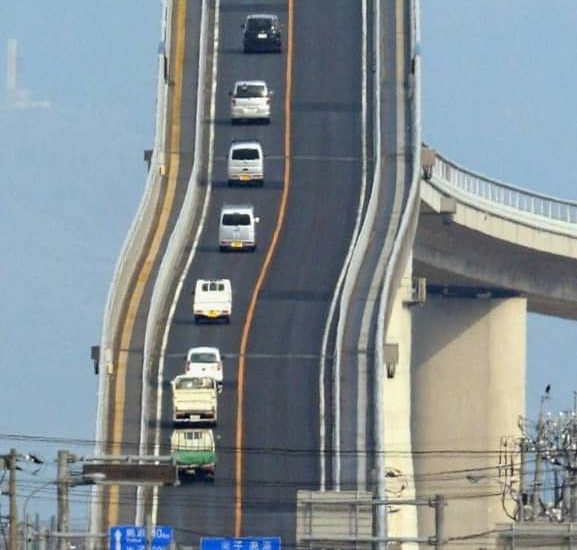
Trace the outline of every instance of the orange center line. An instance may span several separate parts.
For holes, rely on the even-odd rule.
[[[291,166],[290,162],[291,152],[291,110],[292,88],[293,44],[294,0],[288,0],[287,45],[287,58],[285,78],[285,99],[284,103],[285,121],[284,143],[285,157],[283,183],[283,190],[275,229],[253,292],[251,298],[242,332],[238,364],[237,401],[235,453],[235,518],[234,529],[235,537],[240,537],[242,532],[243,467],[244,389],[246,362],[245,358],[247,350],[249,334],[252,326],[258,298],[271,264],[274,255],[285,218],[291,181]]]

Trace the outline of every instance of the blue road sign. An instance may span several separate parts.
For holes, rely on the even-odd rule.
[[[139,527],[132,525],[120,525],[110,527],[110,547],[109,545],[110,550],[145,550],[147,541],[146,530],[144,527]]]
[[[209,538],[201,538],[201,550],[281,550],[281,541],[280,537],[243,537],[239,538],[225,537],[211,537]]]
[[[110,550],[146,550],[147,546],[147,535],[146,528],[133,525],[119,525],[110,528],[109,547]],[[173,529],[169,526],[156,526],[153,528],[151,550],[165,550],[171,545],[173,537]]]
[[[170,526],[155,526],[153,530],[152,550],[163,550],[167,548],[171,545],[173,538],[173,528]]]

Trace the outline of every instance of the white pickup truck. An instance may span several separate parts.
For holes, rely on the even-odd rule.
[[[200,377],[184,374],[176,377],[171,381],[173,400],[173,419],[175,424],[183,423],[192,424],[205,424],[216,425],[217,421],[217,388],[215,379],[207,376]]]
[[[219,349],[215,347],[202,346],[198,347],[190,348],[187,353],[186,360],[185,373],[189,375],[198,377],[207,376],[214,378],[217,384],[218,392],[222,391],[223,379],[223,364]]]
[[[224,319],[226,323],[230,323],[230,318],[232,306],[232,293],[230,279],[200,279],[196,281],[193,306],[194,318],[197,323],[204,319],[211,320]]]

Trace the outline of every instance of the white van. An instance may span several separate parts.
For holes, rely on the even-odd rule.
[[[192,376],[201,377],[208,376],[212,378],[216,381],[218,391],[221,392],[223,384],[223,363],[219,349],[215,347],[202,346],[189,349],[186,356],[185,373]]]
[[[231,120],[232,124],[244,121],[262,121],[270,125],[271,109],[271,97],[273,92],[269,90],[265,81],[258,80],[252,81],[237,81],[233,89],[230,93],[231,101]]]
[[[195,322],[199,323],[202,319],[209,320],[213,320],[224,319],[226,323],[230,323],[230,318],[232,306],[232,293],[230,280],[226,279],[198,279],[195,286],[193,309]]]
[[[219,221],[219,245],[220,251],[233,250],[247,250],[253,252],[256,248],[256,225],[260,219],[254,215],[254,207],[251,205],[224,205],[221,209]]]
[[[245,141],[241,142],[233,142],[230,147],[228,157],[228,185],[241,184],[254,184],[262,186],[264,182],[264,157],[262,147],[258,141]]]

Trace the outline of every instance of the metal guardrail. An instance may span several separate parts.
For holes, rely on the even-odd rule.
[[[516,186],[499,181],[471,171],[463,167],[441,155],[437,154],[432,174],[433,178],[437,178],[446,182],[465,193],[472,195],[483,200],[530,214],[552,220],[570,223],[577,223],[577,202],[559,199],[551,196],[526,190]]]

